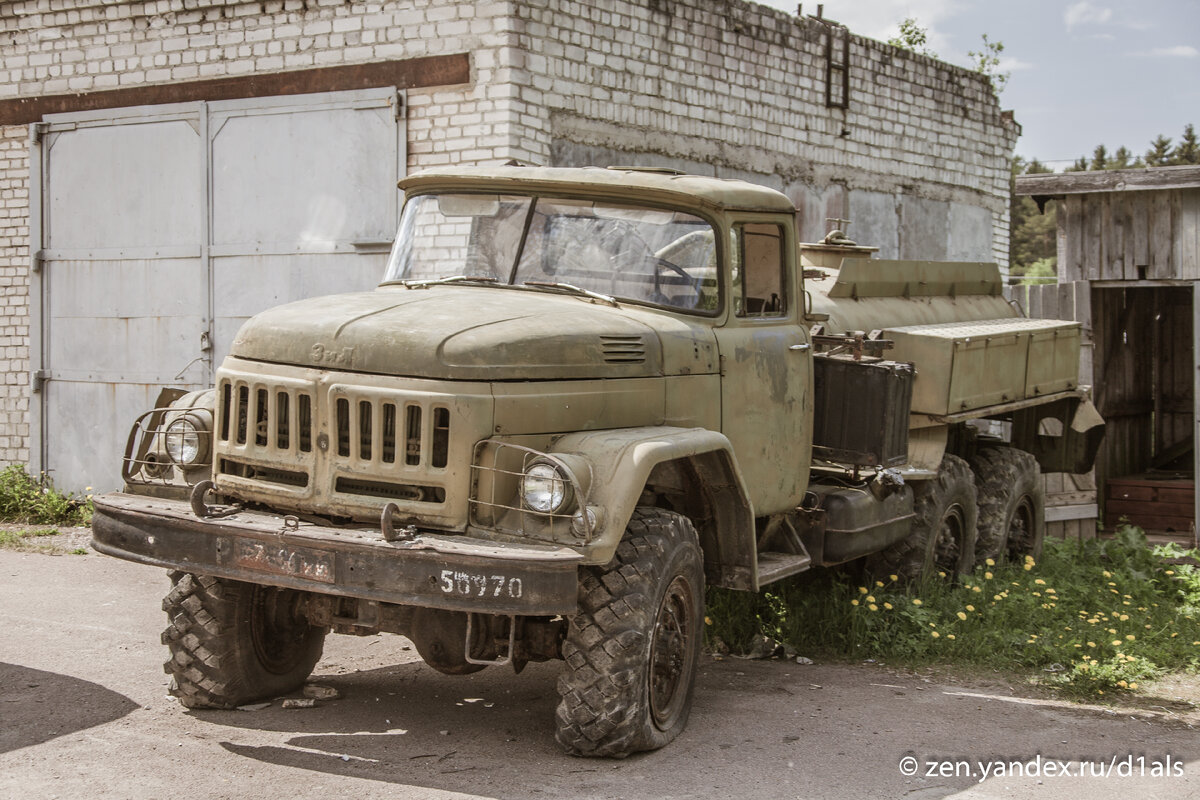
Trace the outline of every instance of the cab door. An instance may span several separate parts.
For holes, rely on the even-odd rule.
[[[726,322],[716,330],[721,366],[722,430],[731,442],[757,517],[793,509],[801,500],[809,479],[812,421],[812,346],[802,318],[794,228],[777,217],[747,218],[733,224],[729,243],[730,289]]]

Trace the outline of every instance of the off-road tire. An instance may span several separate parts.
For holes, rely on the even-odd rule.
[[[685,727],[690,708],[701,644],[704,613],[704,571],[698,537],[690,521],[679,514],[655,508],[637,508],[613,559],[606,566],[581,568],[579,612],[571,618],[562,650],[566,664],[557,684],[561,699],[556,712],[557,741],[574,755],[621,758],[635,752],[660,748],[674,739]]]
[[[868,571],[876,575],[894,574],[908,582],[944,573],[949,577],[971,573],[973,569],[977,523],[976,489],[974,476],[966,461],[950,454],[945,454],[935,479],[914,483],[914,518],[909,536],[868,558]]]
[[[160,637],[171,653],[163,671],[172,676],[170,691],[185,707],[226,709],[291,692],[301,686],[320,658],[326,629],[310,626],[299,610],[300,593],[290,590],[180,572],[170,572],[173,587],[162,603],[170,624]]]
[[[988,557],[995,561],[1020,559],[1027,555],[1037,558],[1041,553],[1045,532],[1044,509],[1044,493],[1038,463],[1032,454],[1010,447],[987,447],[979,450],[970,463],[975,474],[978,499],[978,536],[976,546],[976,561],[982,565]]]

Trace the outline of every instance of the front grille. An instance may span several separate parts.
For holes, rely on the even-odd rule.
[[[430,410],[429,429],[426,428],[426,409],[421,404],[397,402],[375,398],[358,398],[340,395],[334,402],[336,453],[341,458],[392,465],[396,463],[399,453],[403,453],[403,464],[410,467],[423,466],[441,469],[448,465],[450,426],[449,408],[434,405]]]
[[[307,486],[309,478],[308,474],[304,472],[246,464],[232,459],[220,459],[220,472],[242,478],[291,487],[302,488]]]
[[[313,438],[313,399],[311,394],[292,387],[253,384],[225,379],[220,383],[218,405],[218,438],[221,443],[243,446],[252,444],[257,449],[297,453],[311,453]]]
[[[388,483],[343,477],[339,477],[335,484],[337,493],[415,502],[434,503],[443,503],[445,499],[445,491],[443,487]]]
[[[452,428],[465,418],[454,411],[464,401],[436,391],[387,385],[391,380],[366,376],[360,385],[347,374],[340,383],[303,374],[249,374],[232,370],[218,377],[214,432],[216,480],[230,495],[280,508],[377,520],[381,507],[390,501],[446,526],[465,518],[465,497],[461,507],[450,508],[451,486],[464,483],[469,477],[451,467]]]

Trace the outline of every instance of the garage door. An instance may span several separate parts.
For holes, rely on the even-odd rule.
[[[48,471],[60,487],[74,490],[119,488],[119,462],[132,419],[151,407],[162,387],[206,388],[242,321],[264,308],[304,297],[373,287],[381,275],[398,214],[397,182],[405,162],[402,98],[392,89],[275,98],[187,104],[54,116],[38,127],[32,165],[33,241],[40,244],[32,290],[34,341],[33,467]]]

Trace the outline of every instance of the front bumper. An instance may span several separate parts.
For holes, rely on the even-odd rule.
[[[549,615],[575,613],[577,606],[579,552],[551,545],[510,545],[459,535],[423,533],[408,541],[385,542],[377,528],[323,526],[264,512],[244,511],[225,517],[205,520],[194,515],[188,502],[114,492],[94,499],[93,547],[101,553],[154,566],[312,592],[384,602],[490,614]]]

